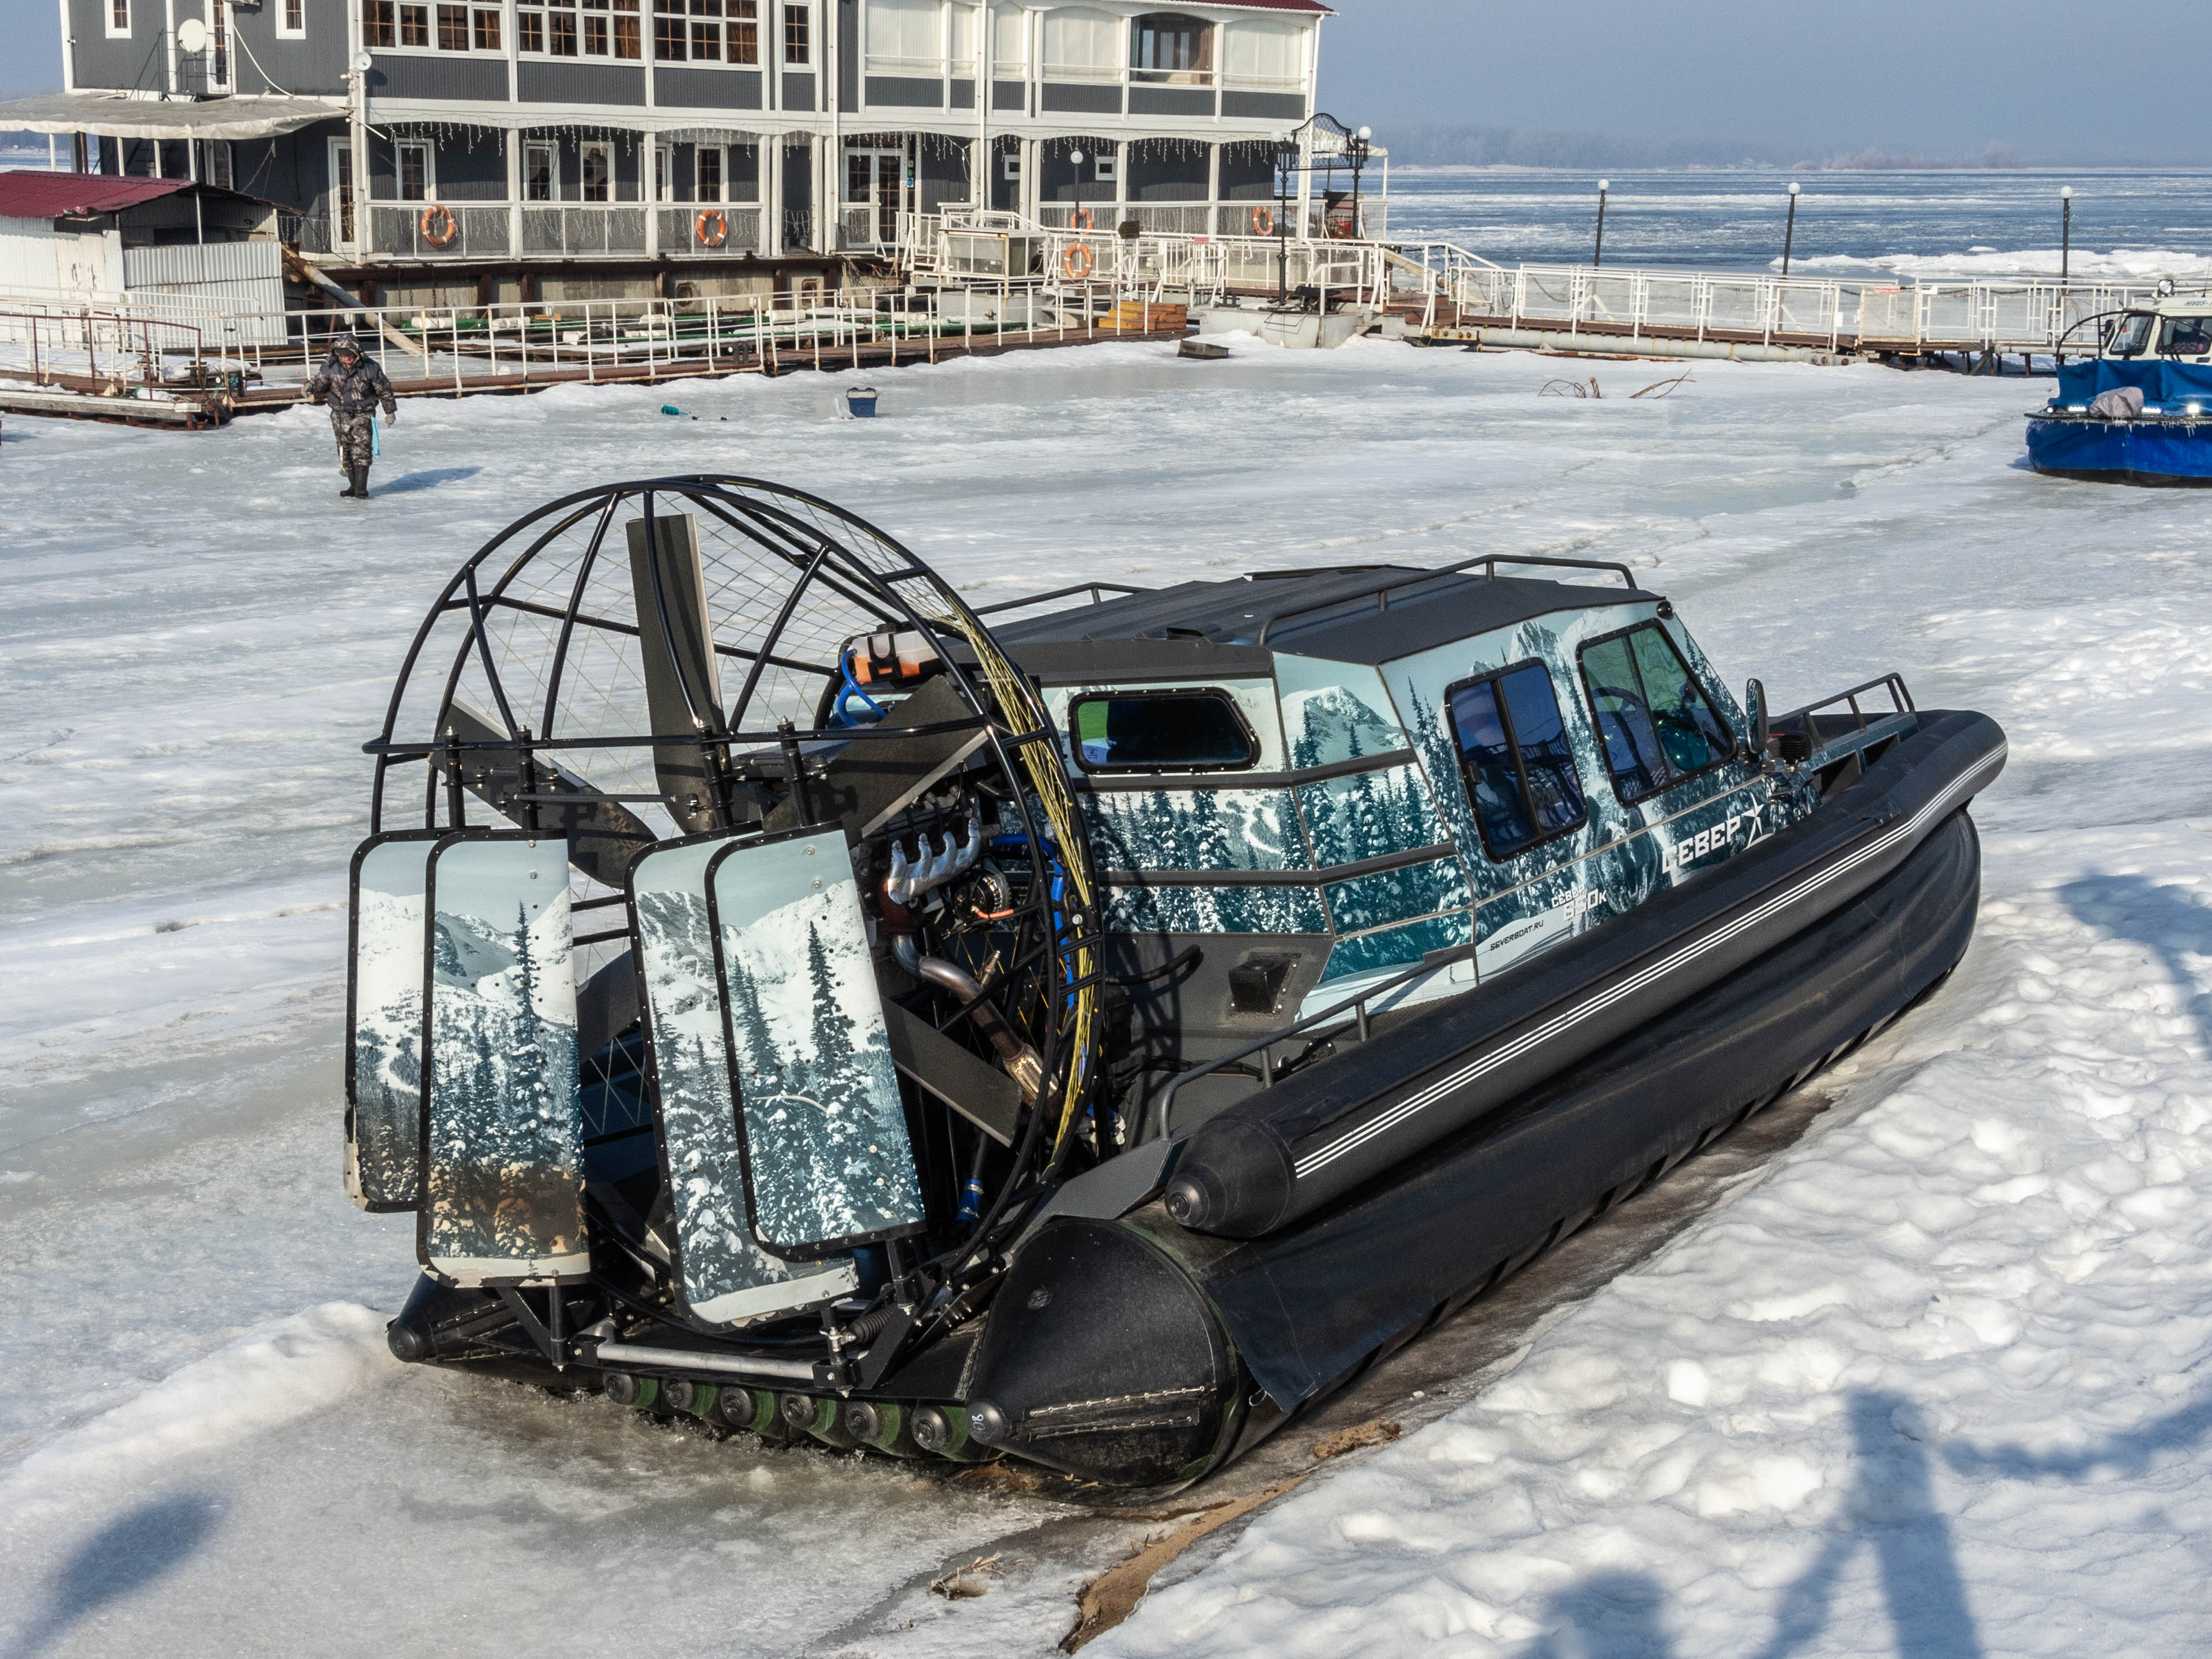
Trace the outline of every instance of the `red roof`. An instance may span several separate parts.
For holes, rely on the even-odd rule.
[[[189,179],[124,177],[38,170],[0,171],[0,217],[42,218],[118,211],[191,187]]]

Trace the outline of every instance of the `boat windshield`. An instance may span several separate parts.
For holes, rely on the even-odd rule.
[[[2212,316],[2168,318],[2163,327],[2159,349],[2162,355],[2175,356],[2197,356],[2212,350]]]
[[[2148,344],[2154,318],[2151,313],[2129,313],[2123,314],[2112,327],[2104,349],[2106,356],[2123,357],[2140,355]]]

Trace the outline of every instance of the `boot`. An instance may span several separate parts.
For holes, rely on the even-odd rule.
[[[349,463],[342,462],[340,469],[342,476],[346,479],[346,485],[337,493],[341,498],[352,498],[356,493],[356,470]]]
[[[365,500],[368,498],[368,477],[369,467],[366,465],[355,465],[349,468],[350,489],[347,493],[354,498]]]

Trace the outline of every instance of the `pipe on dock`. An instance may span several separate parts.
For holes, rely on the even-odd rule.
[[[1861,362],[1861,354],[1841,348],[1795,346],[1773,343],[1692,340],[1571,333],[1566,329],[1482,326],[1432,331],[1422,337],[1432,344],[1446,341],[1464,342],[1471,346],[1529,349],[1557,356],[1668,359],[1711,359],[1744,362],[1784,362],[1836,365]]]

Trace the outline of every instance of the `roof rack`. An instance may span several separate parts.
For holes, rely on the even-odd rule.
[[[1485,568],[1486,580],[1495,580],[1498,564],[1538,566],[1590,570],[1618,574],[1625,586],[1633,590],[1637,584],[1628,567],[1621,563],[1533,556],[1481,555],[1428,570],[1407,574],[1401,579],[1376,587],[1359,586],[1270,613],[1262,623],[1255,643],[1265,646],[1273,628],[1286,619],[1370,598],[1375,599],[1378,610],[1387,611],[1391,593],[1480,566]]]
[[[1112,582],[1095,581],[1076,584],[1044,592],[975,608],[973,614],[980,617],[1029,606],[1080,593],[1088,593],[1093,605],[1103,604],[1103,593],[1111,593],[1124,596],[1151,592],[1158,590]]]

